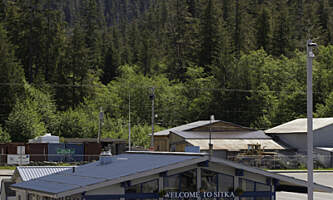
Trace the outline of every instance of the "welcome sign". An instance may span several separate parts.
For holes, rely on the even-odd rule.
[[[212,198],[229,199],[233,199],[237,196],[233,193],[235,192],[167,192],[164,196],[164,198],[175,199],[187,199],[196,198],[205,198],[209,199]]]

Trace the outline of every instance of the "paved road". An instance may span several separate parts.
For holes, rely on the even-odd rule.
[[[331,187],[333,188],[333,172],[317,172],[319,173],[314,173],[314,182]],[[277,192],[277,200],[306,200],[307,198],[307,194],[292,193],[286,192]],[[326,193],[314,192],[314,200],[333,200],[333,193]],[[306,180],[307,180],[307,174],[305,173],[281,173],[281,174],[294,177],[299,179]]]

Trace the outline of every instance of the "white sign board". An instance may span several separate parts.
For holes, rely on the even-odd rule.
[[[21,155],[25,154],[25,146],[17,146],[17,154]]]
[[[29,164],[30,160],[30,155],[22,155],[12,154],[8,154],[7,157],[7,164],[12,165],[25,165]]]

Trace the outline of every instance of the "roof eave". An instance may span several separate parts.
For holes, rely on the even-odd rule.
[[[178,163],[150,170],[126,176],[111,180],[100,183],[90,185],[72,190],[67,191],[56,194],[54,198],[59,198],[73,195],[78,194],[100,188],[105,187],[123,182],[151,175],[156,174],[178,168],[184,167],[198,163],[208,160],[208,156],[198,156],[198,158],[193,159],[183,162],[178,162]]]
[[[250,167],[237,163],[236,163],[222,159],[213,157],[212,160],[212,162],[221,163],[221,164],[225,164],[238,169],[242,169],[246,171],[248,171],[252,173],[259,174],[269,177],[277,179],[283,181],[293,184],[305,187],[307,187],[307,182],[299,179],[295,179],[295,178],[273,173],[263,170],[256,168]],[[316,184],[315,185],[314,190],[320,192],[322,192],[333,193],[333,188],[327,186]]]
[[[43,192],[31,189],[28,189],[14,186],[10,186],[9,188],[16,191],[23,191],[21,192],[31,191],[35,194],[42,196],[44,196],[52,198],[58,198],[56,194],[54,193]]]

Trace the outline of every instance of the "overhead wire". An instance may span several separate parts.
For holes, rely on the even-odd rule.
[[[219,88],[199,87],[193,87],[181,86],[173,89],[178,90],[185,90],[185,89],[190,90],[194,90],[215,91],[235,92],[246,93],[287,93],[285,94],[298,92],[301,93],[306,94],[306,90],[302,91],[303,90],[294,90],[296,91],[288,90],[260,90],[246,89],[226,88]],[[47,86],[54,87],[66,87],[73,88],[71,87],[80,88],[89,88],[104,87],[108,87],[108,85],[103,85],[103,86],[96,84],[83,84],[79,85],[67,84],[46,84]],[[114,87],[125,89],[134,88],[134,89],[138,88],[143,89],[149,89],[153,87],[157,89],[160,89],[165,87],[153,85],[149,86],[141,86],[137,84],[133,85],[122,84],[121,83],[120,88],[118,84]],[[0,83],[0,86],[24,86],[24,84],[18,83]],[[315,92],[314,90],[313,94],[323,94],[323,92]]]

